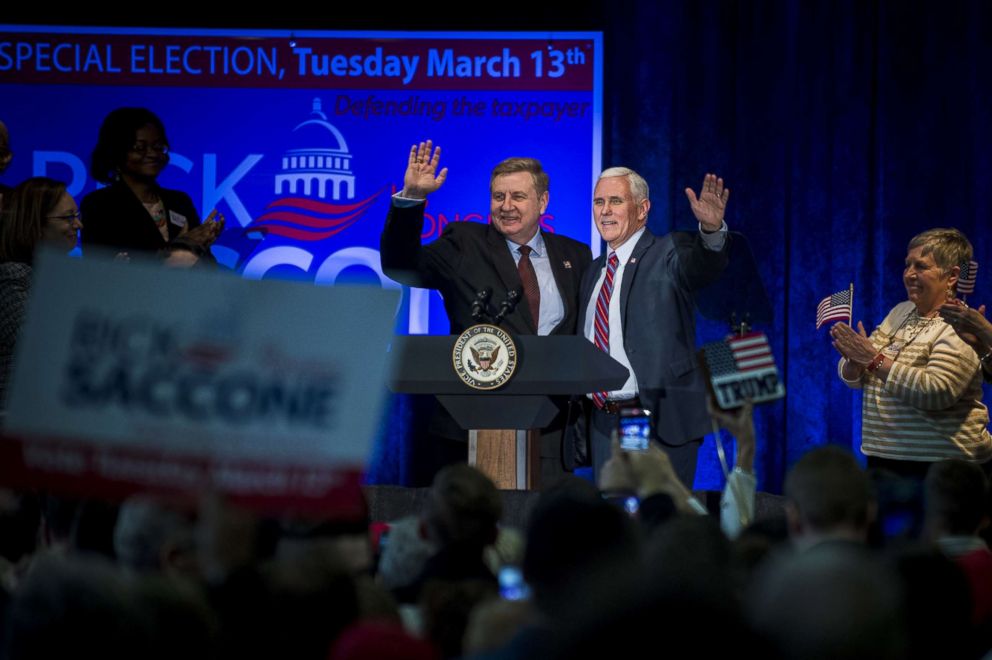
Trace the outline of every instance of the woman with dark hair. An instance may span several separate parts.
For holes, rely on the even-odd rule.
[[[223,221],[214,221],[214,211],[203,225],[190,197],[183,192],[164,188],[158,185],[157,178],[169,162],[169,145],[164,125],[155,114],[145,108],[117,108],[106,117],[100,129],[97,144],[91,156],[91,174],[96,180],[110,185],[86,195],[82,201],[82,212],[87,221],[82,244],[109,246],[125,252],[157,252],[173,239],[183,236],[209,247],[223,229]]]
[[[3,404],[17,335],[23,320],[30,284],[33,254],[37,246],[43,243],[65,252],[72,250],[77,242],[77,232],[82,228],[79,211],[73,198],[68,194],[65,183],[38,176],[22,182],[4,199],[4,208],[0,218],[0,408]]]

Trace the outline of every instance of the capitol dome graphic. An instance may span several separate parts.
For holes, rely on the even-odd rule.
[[[314,98],[311,116],[293,129],[293,136],[281,158],[280,171],[275,177],[275,195],[299,195],[332,200],[353,199],[355,195],[355,178],[351,166],[352,157],[345,139],[339,130],[327,120],[320,98]]]
[[[253,220],[245,231],[249,236],[274,237],[293,243],[313,243],[339,235],[359,221],[384,189],[379,190],[364,199],[356,200],[356,178],[352,169],[352,155],[343,134],[327,120],[320,98],[314,98],[310,117],[296,126],[287,140],[287,147],[280,156],[278,173],[274,177],[274,200],[267,204],[263,213]]]

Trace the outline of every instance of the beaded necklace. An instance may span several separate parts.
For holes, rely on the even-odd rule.
[[[938,316],[924,317],[919,315],[918,311],[914,308],[906,317],[896,329],[883,347],[880,352],[884,352],[893,360],[924,331],[935,323],[943,320]],[[901,343],[896,343],[896,337],[905,327],[905,332]]]

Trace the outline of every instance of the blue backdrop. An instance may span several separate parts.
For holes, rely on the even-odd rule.
[[[757,465],[760,489],[779,492],[787,467],[809,448],[830,442],[857,449],[860,435],[860,398],[835,379],[835,356],[825,329],[814,331],[814,309],[820,299],[855,282],[855,317],[871,328],[905,295],[900,276],[909,237],[932,226],[956,226],[971,238],[981,267],[973,303],[990,302],[990,204],[984,183],[989,178],[992,123],[992,4],[976,0],[947,3],[895,0],[829,0],[793,2],[782,0],[671,0],[661,3],[618,1],[575,8],[566,16],[535,7],[524,22],[514,21],[512,29],[593,29],[605,32],[603,166],[627,165],[644,174],[652,188],[651,229],[658,233],[692,227],[682,189],[697,186],[707,170],[721,173],[732,190],[728,223],[749,237],[776,316],[772,324],[758,327],[768,333],[788,391],[787,399],[758,409],[759,448]],[[401,399],[395,403],[373,456],[371,479],[382,482],[409,483],[407,468],[414,448],[406,429],[417,424],[418,412]],[[403,17],[388,26],[382,16],[349,24],[408,29],[479,28],[479,24],[453,16]],[[722,483],[709,439],[701,456],[696,487],[718,489]],[[701,341],[720,335],[725,329],[712,324],[701,327]],[[553,193],[588,198],[589,191],[578,185]],[[76,130],[95,131],[92,118]],[[325,27],[308,18],[307,27]]]
[[[957,226],[972,240],[980,267],[973,303],[992,303],[989,177],[992,124],[992,4],[985,2],[846,1],[794,2],[749,0],[732,2],[686,0],[662,3],[611,3],[606,30],[604,166],[625,164],[643,173],[652,187],[653,205],[648,225],[657,233],[690,226],[682,190],[710,170],[724,175],[732,192],[727,222],[750,237],[775,314],[774,324],[766,328],[789,393],[785,400],[758,409],[759,448],[757,465],[760,489],[779,492],[787,467],[812,447],[830,442],[858,449],[860,441],[860,398],[835,377],[836,357],[825,328],[814,331],[815,306],[822,297],[855,283],[854,316],[871,329],[905,294],[901,279],[906,244],[914,234],[934,226]],[[696,487],[714,488],[721,484],[711,453],[703,451]]]

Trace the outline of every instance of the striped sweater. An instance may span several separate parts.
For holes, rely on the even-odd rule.
[[[850,388],[863,388],[862,415],[862,453],[895,460],[918,461],[935,461],[947,458],[956,458],[982,463],[992,458],[992,439],[987,428],[989,420],[988,410],[982,402],[982,376],[977,354],[940,318],[917,325],[912,318],[915,305],[907,301],[894,307],[879,327],[870,336],[871,343],[895,362],[884,382],[867,371],[856,381],[847,381],[843,376],[844,358],[838,365],[838,373]]]

